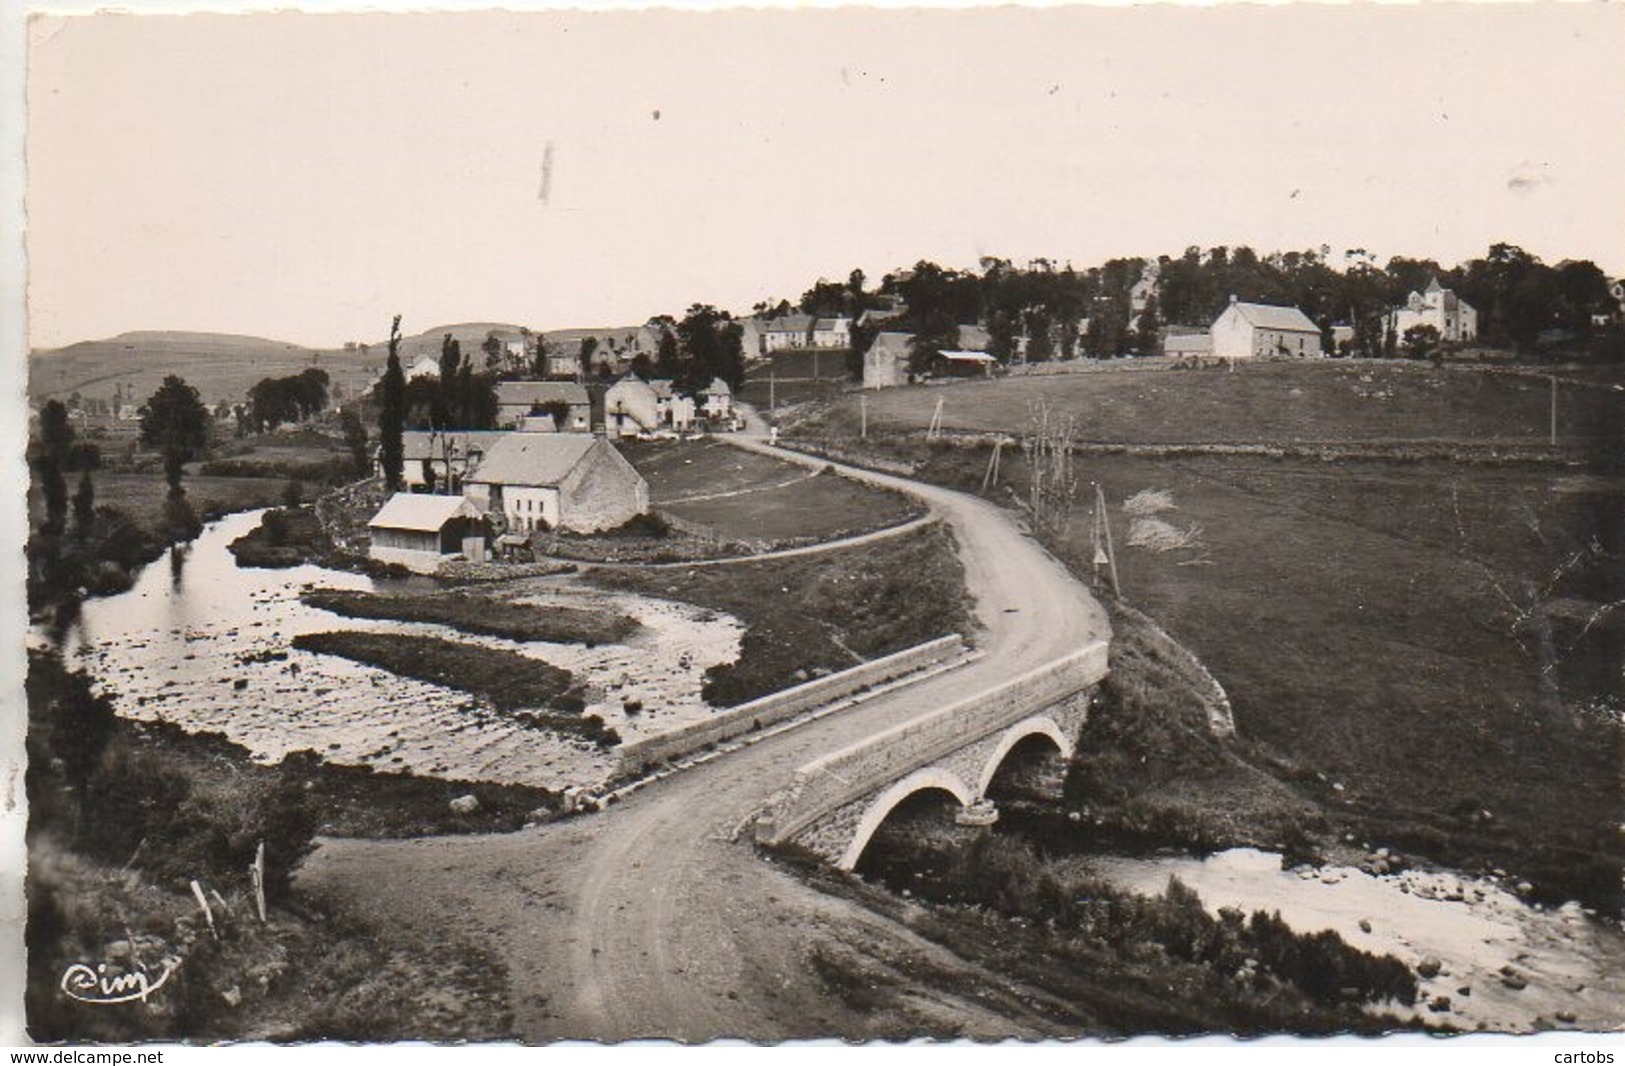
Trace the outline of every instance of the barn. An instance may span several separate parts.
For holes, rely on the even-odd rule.
[[[560,528],[587,534],[618,526],[648,509],[648,485],[634,467],[605,439],[586,435],[513,433],[494,445],[464,481],[465,495],[484,513],[502,515],[509,533],[527,534],[541,530]]]
[[[444,562],[456,558],[483,559],[488,533],[487,524],[479,509],[465,497],[416,494],[403,492],[394,494],[368,523],[370,536],[369,557],[380,562],[399,564],[417,572],[432,573]]]

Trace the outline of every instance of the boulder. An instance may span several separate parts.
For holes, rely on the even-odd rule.
[[[1427,956],[1420,961],[1415,969],[1418,975],[1425,979],[1430,979],[1439,975],[1442,970],[1442,961],[1435,956]]]
[[[479,810],[479,802],[473,794],[465,794],[452,799],[449,805],[451,810],[459,814],[469,814]]]

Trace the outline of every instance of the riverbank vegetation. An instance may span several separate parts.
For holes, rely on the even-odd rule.
[[[625,641],[638,627],[637,621],[627,616],[600,609],[528,605],[479,594],[463,592],[384,595],[349,591],[318,589],[303,594],[305,604],[346,617],[420,622],[447,626],[463,632],[486,635],[524,642],[582,643],[588,646]]]
[[[541,790],[429,780],[328,766],[307,752],[270,766],[251,762],[248,751],[217,736],[189,734],[163,723],[138,723],[117,717],[111,700],[95,693],[86,674],[67,670],[55,654],[35,650],[29,654],[28,709],[27,1021],[30,1037],[39,1041],[378,1039],[405,1031],[444,1039],[506,1036],[510,1024],[500,966],[482,956],[421,958],[379,947],[370,936],[304,906],[289,885],[292,872],[320,833],[384,836],[513,828],[557,798]],[[151,983],[172,970],[164,985],[139,1009],[77,1002],[60,991],[69,965],[106,965],[111,975],[145,973]],[[263,844],[266,911],[261,921],[250,868]],[[466,792],[480,800],[476,811],[457,812],[448,801]],[[436,988],[456,990],[448,1000]]]
[[[914,932],[1022,987],[1044,992],[1030,1001],[1057,1022],[1080,1035],[1111,1037],[1154,1035],[1375,1034],[1406,1026],[1383,1007],[1416,1002],[1417,979],[1400,960],[1354,950],[1333,933],[1295,934],[1274,913],[1225,910],[1210,915],[1195,892],[1174,880],[1156,897],[1126,893],[1099,882],[1060,877],[1028,843],[996,832],[937,838],[918,832],[887,837],[885,862],[871,868],[872,884],[797,854],[778,855],[822,889],[857,901],[904,924]],[[855,959],[823,953],[812,962],[833,995],[861,995],[873,1010],[917,990],[897,981],[878,980]]]
[[[335,631],[301,634],[291,642],[294,648],[319,654],[336,655],[401,676],[465,692],[484,701],[522,726],[578,737],[608,748],[620,742],[620,736],[598,716],[582,714],[585,704],[581,689],[569,671],[520,653],[433,637],[406,634]]]
[[[964,587],[964,575],[948,531],[939,524],[864,545],[786,558],[686,569],[588,571],[582,580],[594,585],[695,604],[727,612],[746,623],[739,660],[708,669],[701,694],[712,706],[733,706],[819,676],[953,633],[973,635],[973,619]]]

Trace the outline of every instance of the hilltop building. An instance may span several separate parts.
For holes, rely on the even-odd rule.
[[[1407,330],[1420,325],[1432,326],[1438,333],[1441,340],[1447,343],[1459,343],[1473,341],[1477,336],[1477,311],[1450,290],[1443,287],[1435,275],[1423,293],[1411,292],[1404,306],[1392,308],[1385,322],[1385,329],[1392,331],[1397,338],[1403,338]]]

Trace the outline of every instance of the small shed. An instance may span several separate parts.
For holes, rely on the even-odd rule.
[[[465,497],[402,493],[391,496],[368,523],[370,538],[369,557],[382,562],[398,564],[418,572],[431,573],[450,558],[470,558],[469,548],[473,547],[476,560],[483,557],[488,531],[487,522],[478,507]]]

